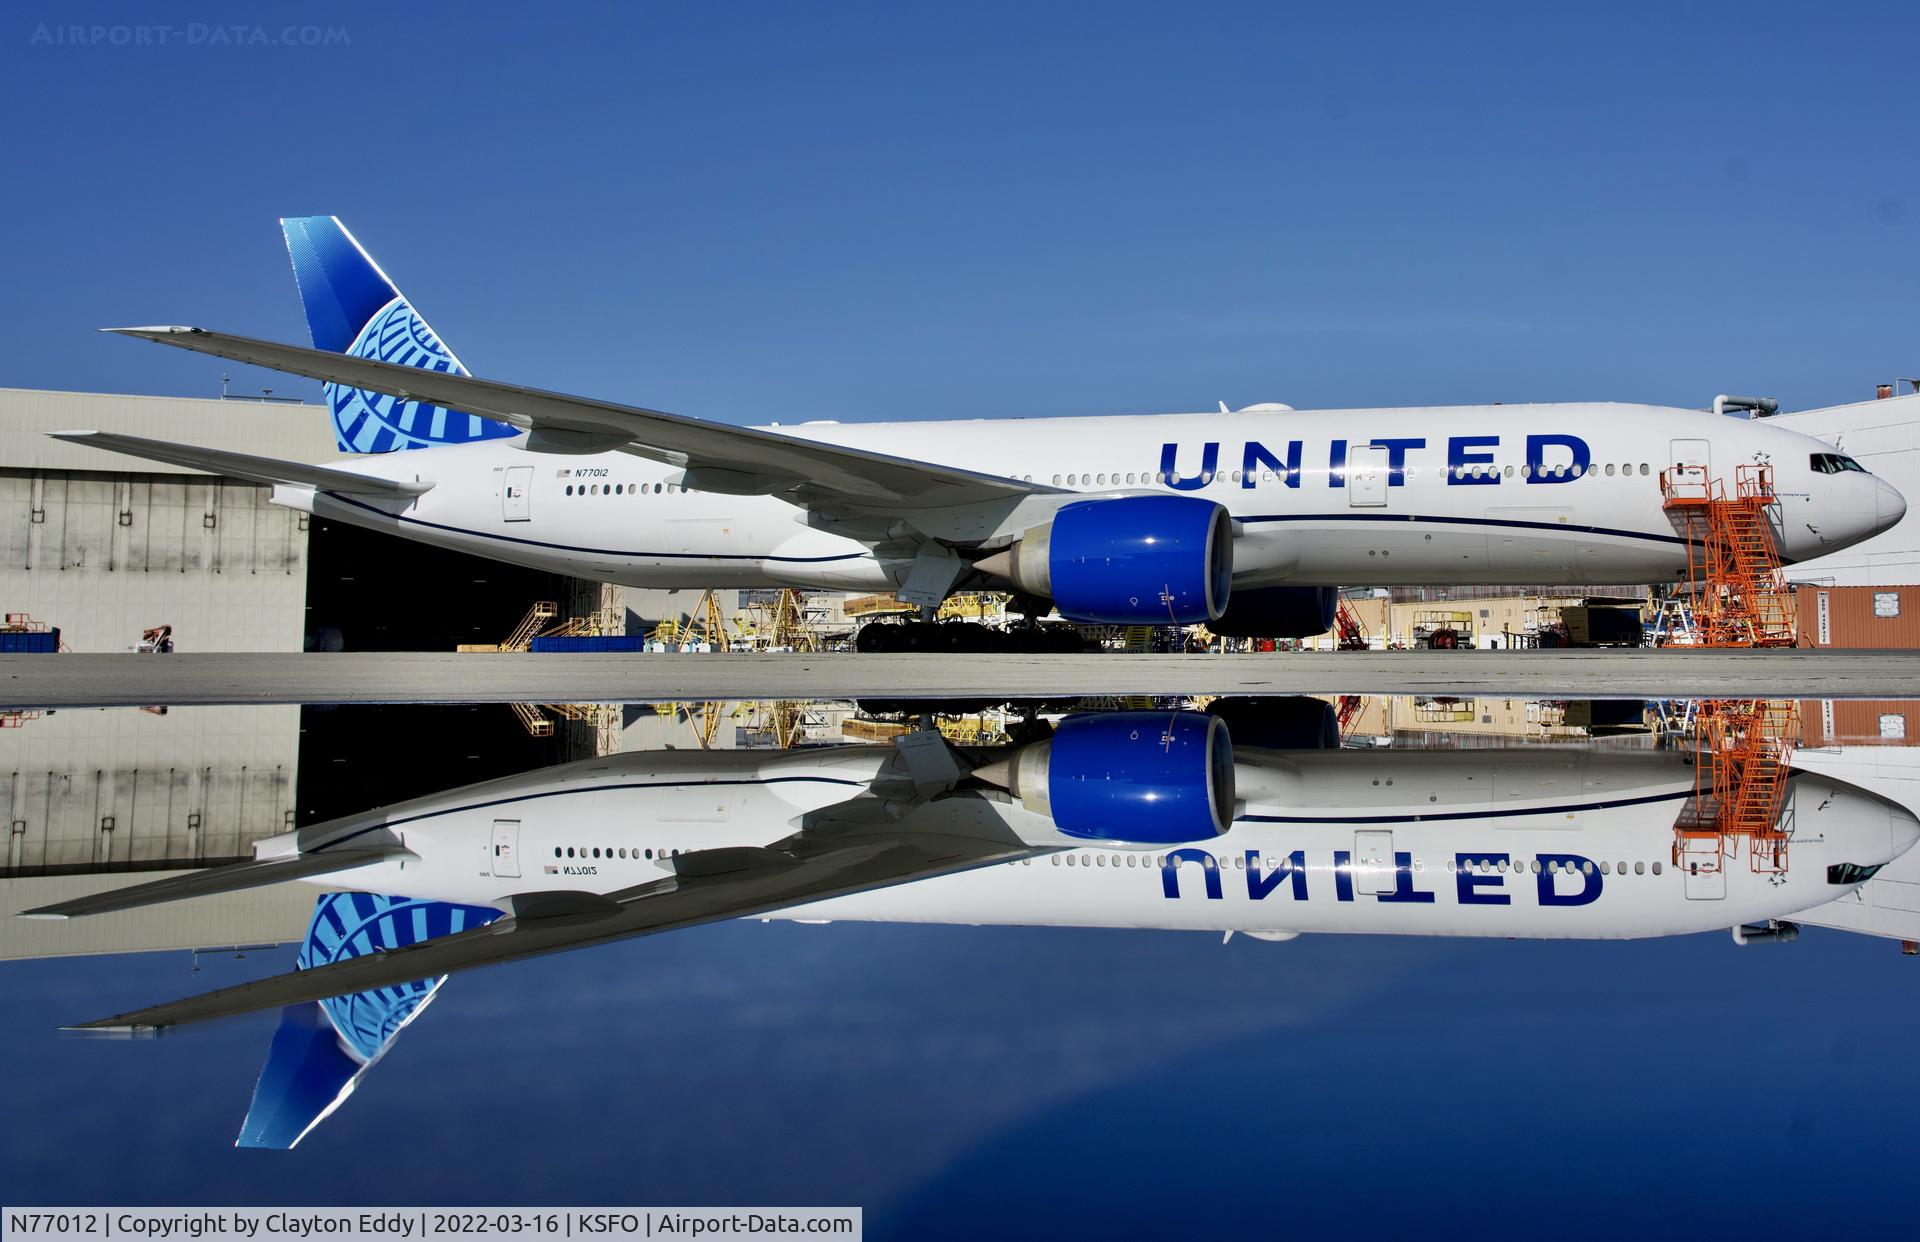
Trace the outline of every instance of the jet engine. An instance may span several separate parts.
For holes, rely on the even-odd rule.
[[[1283,587],[1240,589],[1233,593],[1230,607],[1208,627],[1216,634],[1229,637],[1290,639],[1312,637],[1326,632],[1333,627],[1338,603],[1338,593],[1335,587]]]
[[[1013,583],[1023,591],[1052,600],[1062,616],[1076,622],[1118,624],[1187,624],[1214,621],[1227,609],[1232,577],[1232,524],[1223,505],[1193,497],[1152,495],[1074,502],[1061,507],[1047,524],[1030,529],[1011,547],[977,563],[975,568]]]
[[[1160,845],[1209,840],[1227,832],[1234,814],[1235,799],[1233,746],[1224,721],[1195,711],[1100,713],[1070,716],[1059,723],[1051,739],[1022,747],[1008,762],[975,774],[1002,784],[1030,811],[1050,817],[1061,834],[1087,840]]]

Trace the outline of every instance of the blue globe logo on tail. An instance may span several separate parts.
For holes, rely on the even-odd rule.
[[[342,451],[372,453],[514,436],[519,432],[510,425],[443,407],[328,383],[325,393]],[[368,321],[347,352],[353,356],[462,376],[468,373],[403,297],[396,297]]]
[[[236,1143],[240,1147],[289,1150],[347,1099],[368,1069],[382,1058],[402,1029],[423,1010],[445,980],[441,976],[285,1007]],[[319,897],[297,963],[304,970],[396,949],[486,925],[501,916],[496,909],[344,891]]]
[[[285,218],[281,222],[315,348],[463,377],[470,374],[335,216]],[[509,437],[520,433],[509,424],[438,406],[328,383],[324,390],[342,452],[373,453]]]

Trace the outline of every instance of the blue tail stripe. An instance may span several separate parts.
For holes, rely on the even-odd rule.
[[[334,216],[283,218],[282,225],[315,348],[463,377],[467,371]],[[345,452],[368,453],[508,437],[520,434],[509,424],[471,415],[451,419],[445,408],[329,384],[323,390],[335,424],[338,446]]]
[[[282,219],[281,223],[315,348],[344,353],[377,312],[399,295],[332,216]]]

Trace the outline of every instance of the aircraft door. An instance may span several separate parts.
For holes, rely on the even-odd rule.
[[[1684,840],[1675,865],[1683,871],[1685,896],[1689,900],[1723,900],[1727,893],[1726,859],[1723,855],[1717,837]]]
[[[493,820],[491,854],[491,874],[497,878],[519,878],[521,874],[518,858],[519,840],[521,820]]]
[[[1388,449],[1382,446],[1358,445],[1350,449],[1346,466],[1346,487],[1348,492],[1350,507],[1379,507],[1387,504],[1390,475]]]
[[[530,521],[530,491],[533,466],[515,466],[505,469],[502,497],[503,501],[503,517],[505,521]]]
[[[1362,894],[1390,894],[1396,890],[1396,880],[1392,832],[1383,830],[1360,830],[1355,832],[1353,859],[1353,874],[1355,891]]]
[[[1710,469],[1709,442],[1701,439],[1675,439],[1670,442],[1670,468],[1676,496],[1704,495],[1711,476]]]

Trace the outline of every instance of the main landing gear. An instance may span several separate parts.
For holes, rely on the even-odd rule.
[[[864,625],[856,634],[855,649],[861,653],[930,653],[953,654],[994,653],[1035,653],[1067,654],[1085,651],[1085,641],[1073,626],[1062,623],[1046,624],[1024,623],[1001,630],[969,622],[877,621]]]

